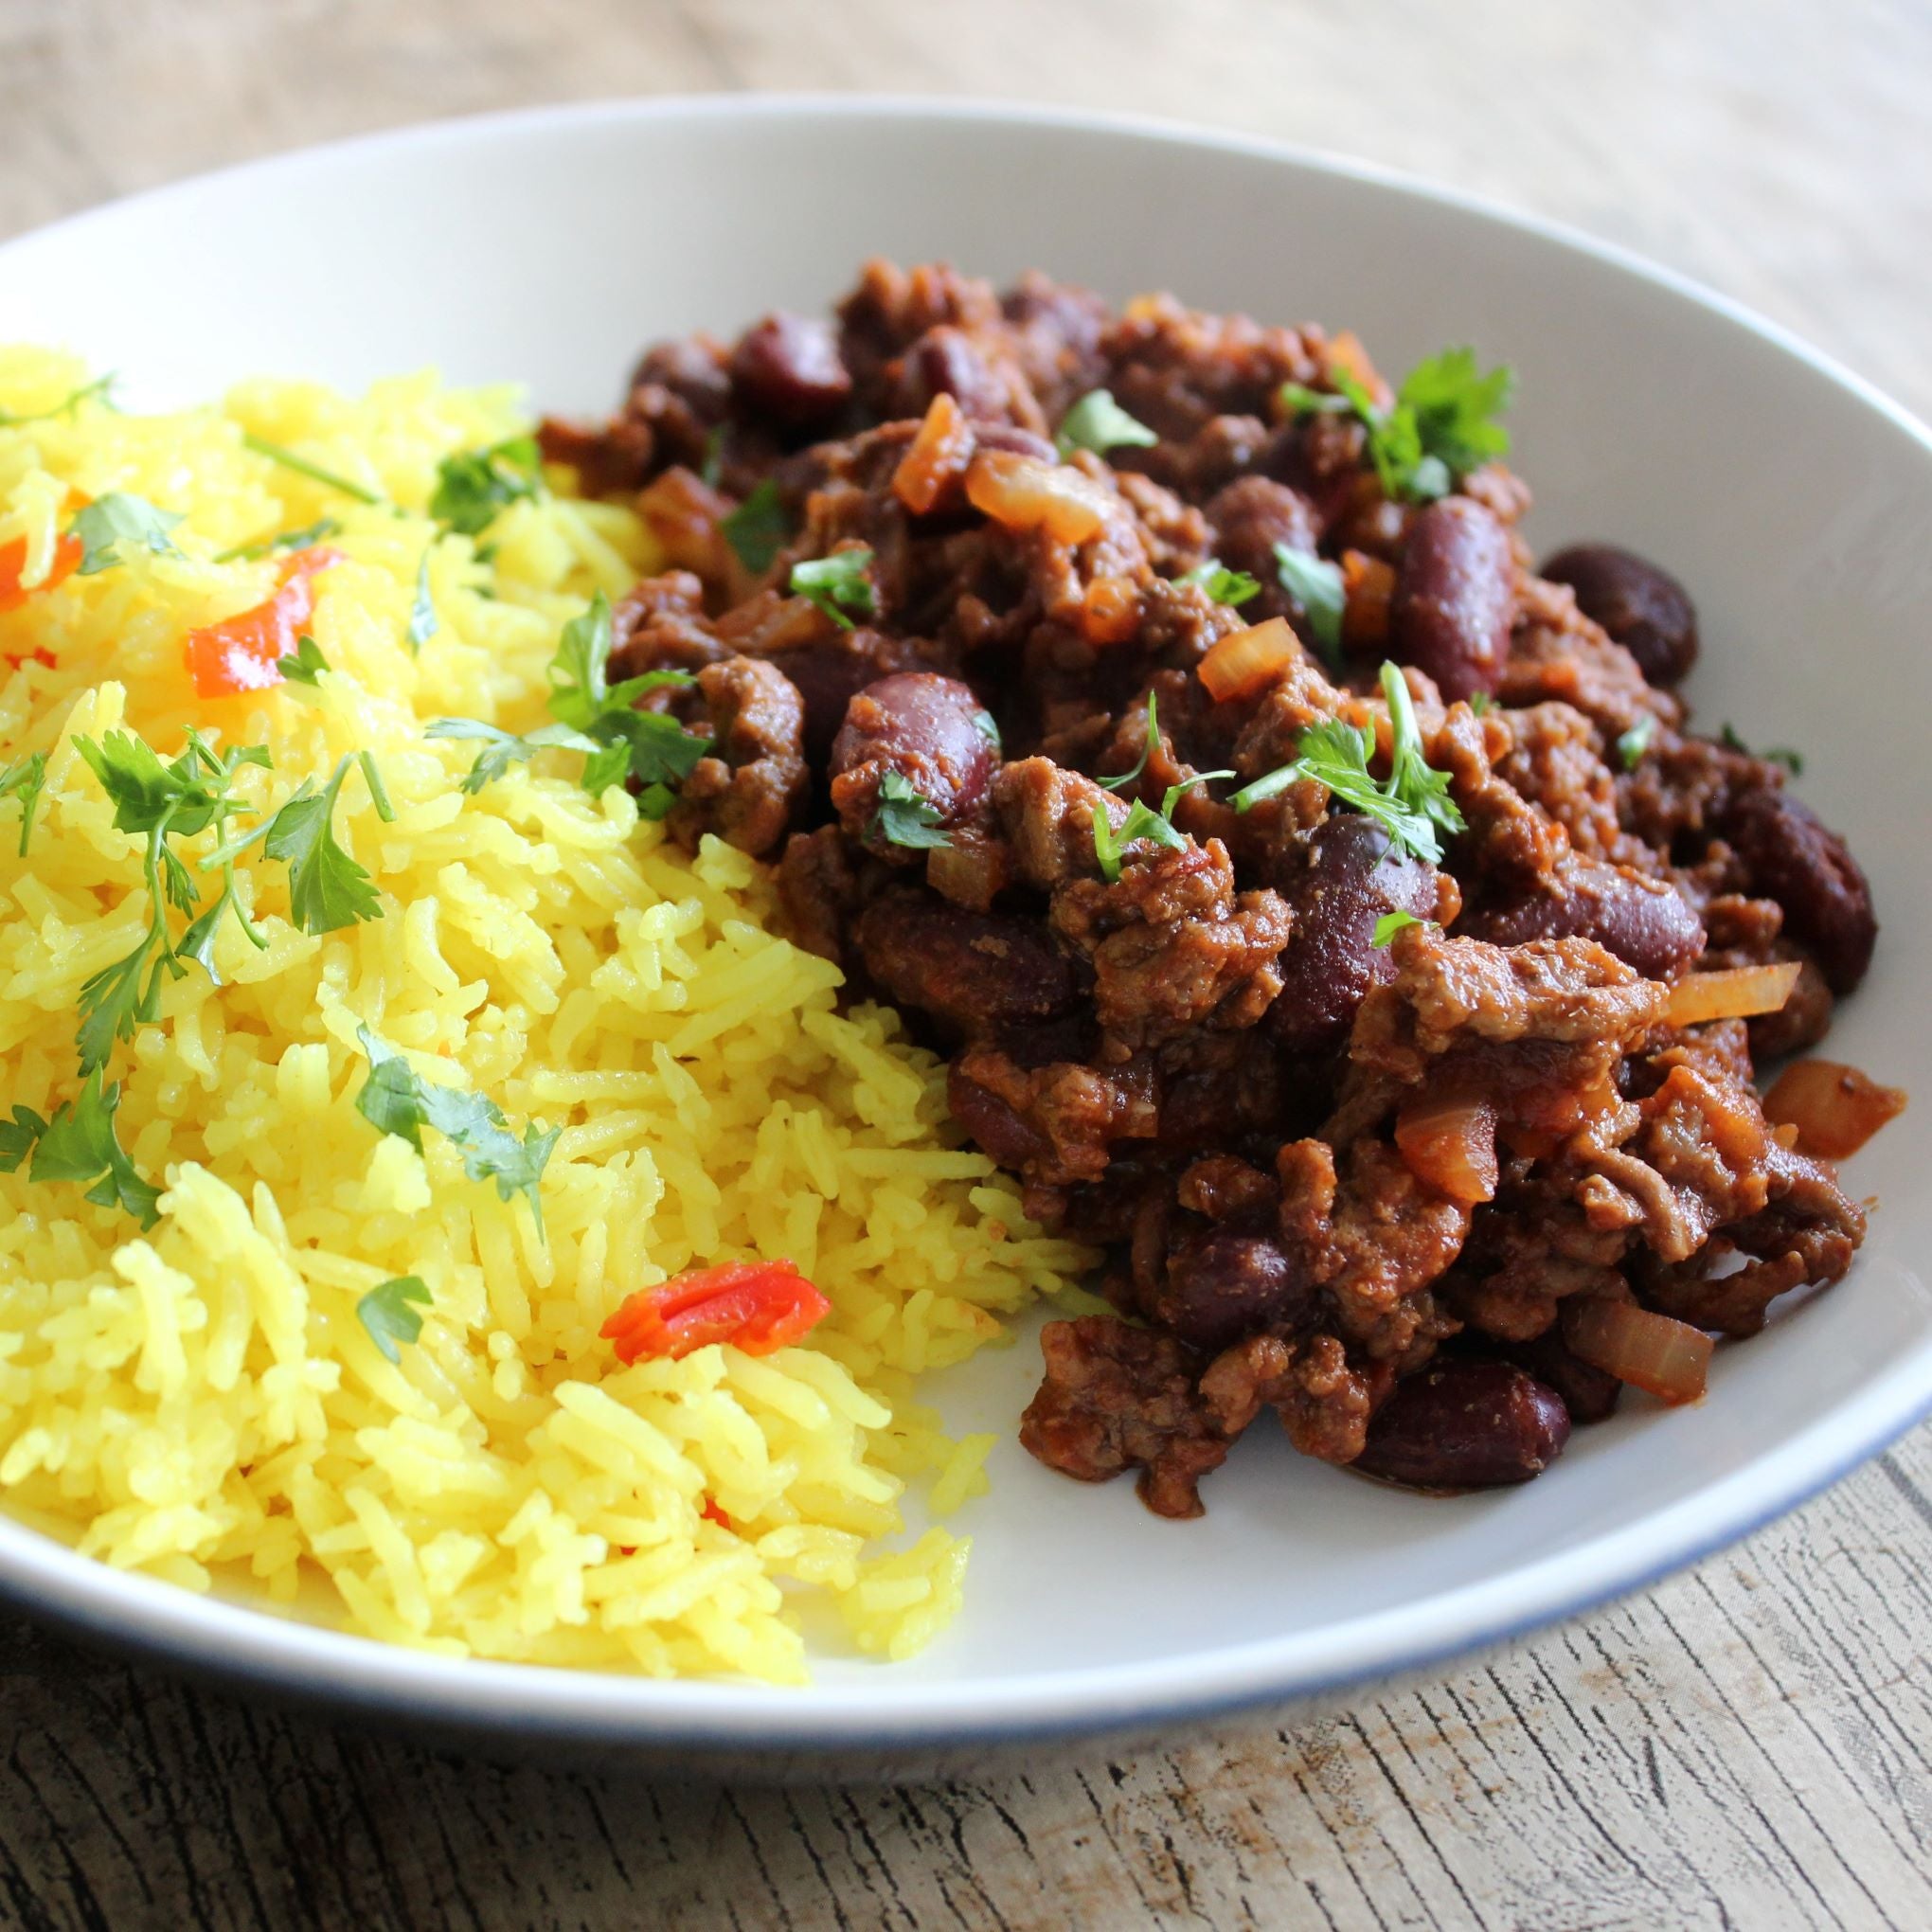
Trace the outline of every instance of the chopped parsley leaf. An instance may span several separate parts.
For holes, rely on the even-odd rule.
[[[1345,591],[1340,564],[1278,542],[1273,546],[1279,580],[1303,611],[1314,638],[1332,667],[1339,662]]]
[[[940,814],[900,772],[888,771],[881,781],[878,803],[869,829],[889,843],[913,850],[951,847],[950,834],[939,829]]]
[[[83,553],[77,573],[82,576],[96,575],[126,561],[119,547],[124,543],[158,556],[181,556],[169,532],[184,520],[180,514],[161,510],[141,496],[112,491],[84,506],[75,516],[71,533],[81,542]]]
[[[242,439],[244,447],[279,466],[364,504],[377,507],[385,501],[382,495],[277,444],[254,434],[245,434]]]
[[[400,1344],[418,1341],[424,1317],[409,1305],[432,1306],[433,1297],[420,1277],[407,1276],[385,1280],[359,1298],[355,1313],[379,1351],[392,1364],[401,1365]]]
[[[1461,346],[1422,362],[1404,379],[1390,408],[1383,410],[1356,376],[1338,365],[1329,371],[1335,394],[1331,397],[1296,384],[1284,384],[1278,393],[1279,404],[1289,416],[1352,411],[1368,430],[1368,451],[1386,494],[1392,500],[1430,501],[1449,492],[1456,478],[1508,452],[1509,434],[1497,419],[1507,409],[1515,382],[1512,369],[1504,364],[1484,374],[1479,370],[1473,349]]]
[[[7,1144],[10,1165],[16,1169],[26,1150],[15,1155],[20,1135],[33,1128],[31,1182],[90,1182],[83,1198],[99,1206],[120,1208],[135,1218],[145,1230],[157,1221],[160,1190],[142,1179],[119,1143],[114,1123],[121,1095],[120,1083],[107,1084],[98,1065],[90,1072],[77,1099],[57,1108],[48,1122],[17,1106]]]
[[[1305,778],[1323,783],[1339,801],[1375,819],[1398,850],[1438,863],[1443,854],[1440,834],[1463,830],[1463,817],[1448,793],[1448,776],[1428,766],[1422,754],[1419,730],[1407,689],[1396,665],[1385,662],[1380,677],[1390,713],[1393,749],[1389,779],[1378,782],[1368,769],[1377,744],[1373,729],[1330,719],[1302,732],[1296,760],[1244,787],[1229,800],[1242,813]]]
[[[1150,689],[1147,695],[1147,719],[1145,739],[1139,757],[1127,772],[1099,779],[1099,783],[1107,790],[1118,791],[1137,781],[1145,770],[1151,757],[1159,749],[1161,741],[1157,722],[1157,694]]]
[[[44,752],[34,751],[0,768],[0,799],[17,797],[21,807],[21,825],[18,847],[19,856],[26,857],[40,799],[45,781],[46,760]]]
[[[0,411],[0,429],[14,429],[72,415],[84,401],[98,400],[107,407],[113,408],[110,392],[117,378],[116,372],[109,372],[72,391],[59,402],[47,408],[21,414]]]
[[[1780,746],[1754,753],[1727,720],[1721,727],[1720,742],[1725,747],[1745,756],[1757,757],[1764,761],[1781,765],[1794,777],[1801,776],[1804,769],[1804,760],[1801,754],[1791,747]]]
[[[756,577],[767,570],[790,535],[790,522],[777,485],[769,478],[760,481],[741,505],[723,519],[719,528],[745,570]]]
[[[1104,879],[1110,883],[1119,879],[1124,850],[1142,839],[1169,850],[1186,850],[1190,839],[1171,822],[1179,798],[1194,785],[1236,776],[1232,771],[1221,770],[1196,775],[1167,789],[1157,813],[1136,798],[1117,832],[1105,807],[1097,800],[1093,808],[1094,843],[1096,857]]]
[[[286,862],[290,868],[289,887],[292,918],[303,932],[317,936],[383,916],[379,895],[368,874],[335,840],[331,821],[335,803],[353,758],[346,755],[338,763],[326,788],[319,794],[312,792],[309,779],[281,807],[266,831],[263,849],[268,857]]]
[[[534,438],[527,435],[511,438],[482,449],[457,453],[439,464],[437,486],[429,505],[430,515],[458,535],[477,536],[504,510],[517,501],[533,500],[542,494],[540,450]]]
[[[298,635],[296,651],[278,659],[276,666],[285,681],[316,688],[321,674],[329,671],[330,667],[312,635]]]
[[[795,594],[803,595],[841,629],[855,629],[854,616],[868,618],[878,615],[877,597],[868,573],[875,555],[869,547],[858,546],[838,550],[826,557],[795,564],[789,576],[789,589]]]
[[[1371,938],[1371,948],[1384,949],[1391,944],[1397,933],[1407,927],[1424,922],[1415,915],[1404,910],[1394,910],[1382,915],[1376,920]]]
[[[540,1188],[542,1174],[560,1136],[561,1127],[541,1132],[530,1122],[520,1140],[510,1131],[503,1111],[485,1095],[444,1087],[422,1080],[401,1055],[364,1026],[358,1028],[358,1039],[370,1064],[369,1078],[356,1099],[357,1109],[382,1132],[401,1137],[421,1152],[421,1128],[431,1126],[459,1149],[470,1180],[494,1179],[500,1198],[508,1203],[520,1193],[528,1199],[540,1238],[544,1232]]]
[[[1647,752],[1655,729],[1656,721],[1654,715],[1646,714],[1640,716],[1631,727],[1619,735],[1616,741],[1616,748],[1622,769],[1626,772],[1634,771]]]
[[[1114,447],[1147,447],[1158,443],[1157,434],[1120,406],[1108,389],[1101,387],[1086,392],[1070,406],[1064,417],[1054,441],[1063,459],[1081,448],[1101,456]]]
[[[1178,585],[1201,588],[1215,602],[1232,607],[1241,605],[1259,594],[1261,586],[1258,581],[1247,573],[1230,569],[1213,558],[1173,581]]]

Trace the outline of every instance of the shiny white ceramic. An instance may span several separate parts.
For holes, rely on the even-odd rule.
[[[113,206],[0,248],[0,336],[68,341],[123,375],[135,402],[190,400],[258,370],[347,383],[433,362],[457,381],[521,379],[541,406],[588,411],[612,404],[640,344],[697,326],[726,333],[770,307],[823,305],[868,254],[951,260],[999,278],[1034,264],[1116,295],[1168,286],[1200,306],[1355,327],[1388,369],[1447,343],[1471,342],[1519,370],[1515,461],[1536,488],[1535,540],[1612,537],[1668,563],[1695,591],[1707,642],[1691,693],[1704,719],[1805,749],[1804,796],[1849,834],[1873,879],[1885,933],[1869,984],[1842,1012],[1833,1049],[1932,1105],[1932,1030],[1917,999],[1932,961],[1926,855],[1932,835],[1932,439],[1857,379],[1718,298],[1583,239],[1361,168],[1216,134],[1006,108],[910,101],[719,98],[572,108],[430,127],[264,162]],[[1920,1114],[1908,1114],[1851,1165],[1851,1184],[1883,1203],[1853,1278],[1718,1358],[1710,1399],[1678,1414],[1637,1403],[1607,1426],[1581,1432],[1553,1474],[1519,1491],[1435,1502],[1377,1488],[1292,1456],[1275,1430],[1258,1427],[1210,1485],[1205,1521],[1157,1522],[1123,1484],[1086,1490],[1035,1467],[1011,1440],[1037,1359],[1031,1341],[957,1374],[939,1391],[955,1422],[999,1432],[993,1493],[962,1516],[975,1540],[966,1615],[924,1657],[898,1668],[826,1655],[809,1690],[586,1675],[421,1656],[107,1570],[13,1523],[0,1522],[0,1587],[46,1614],[202,1670],[407,1720],[741,1769],[917,1767],[939,1751],[1305,1699],[1521,1631],[1640,1583],[1747,1530],[1869,1457],[1932,1403],[1932,1304],[1921,1270],[1932,1221]]]

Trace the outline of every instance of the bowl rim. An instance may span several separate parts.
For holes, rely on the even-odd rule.
[[[1932,1391],[1909,1357],[1772,1452],[1667,1509],[1555,1556],[1392,1608],[1304,1632],[1153,1660],[1005,1675],[918,1680],[882,1670],[877,1681],[797,1688],[635,1675],[434,1655],[206,1597],[84,1557],[21,1520],[0,1513],[0,1597],[97,1639],[193,1671],[315,1702],[416,1719],[456,1733],[515,1731],[562,1742],[801,1753],[1003,1743],[1139,1727],[1309,1699],[1483,1650],[1650,1584],[1744,1536],[1830,1486],[1932,1412]],[[551,103],[406,125],[286,151],[155,186],[0,240],[0,263],[40,242],[246,176],[275,178],[359,157],[378,158],[560,129],[651,120],[859,120],[1020,126],[1226,152],[1456,211],[1617,271],[1712,313],[1778,349],[1880,417],[1932,461],[1932,430],[1865,378],[1747,306],[1620,245],[1489,197],[1319,148],[1154,116],[984,98],[783,92],[674,95]]]

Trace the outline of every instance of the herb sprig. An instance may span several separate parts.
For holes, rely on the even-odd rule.
[[[1377,746],[1373,729],[1331,719],[1306,728],[1299,737],[1297,759],[1236,792],[1229,802],[1242,813],[1307,778],[1325,785],[1336,798],[1380,823],[1395,849],[1436,863],[1442,857],[1441,834],[1462,831],[1465,820],[1448,792],[1449,776],[1429,766],[1422,755],[1420,731],[1407,688],[1397,666],[1385,661],[1380,681],[1389,709],[1393,748],[1389,778],[1377,781],[1368,769]]]
[[[1117,447],[1148,447],[1158,443],[1158,434],[1126,411],[1103,386],[1083,394],[1066,410],[1055,438],[1056,449],[1063,459],[1082,449],[1100,455]]]
[[[119,1083],[106,1084],[101,1068],[92,1069],[76,1100],[60,1105],[49,1120],[20,1104],[13,1106],[11,1121],[0,1125],[0,1172],[14,1172],[31,1154],[30,1180],[35,1183],[67,1181],[88,1183],[84,1198],[101,1207],[119,1208],[135,1218],[144,1230],[157,1221],[160,1190],[143,1179],[119,1142],[115,1122],[122,1092]]]
[[[432,1127],[459,1149],[467,1176],[474,1181],[494,1179],[500,1198],[508,1203],[521,1193],[528,1199],[540,1238],[545,1234],[539,1182],[562,1132],[561,1126],[543,1132],[529,1122],[521,1140],[509,1131],[504,1112],[484,1094],[441,1086],[421,1079],[398,1051],[362,1025],[357,1036],[370,1065],[369,1077],[356,1098],[355,1107],[381,1132],[402,1138],[420,1153],[422,1128]]]
[[[410,1303],[427,1307],[434,1301],[430,1291],[420,1277],[407,1276],[386,1279],[357,1299],[356,1314],[379,1351],[393,1365],[401,1365],[400,1344],[418,1341],[424,1318]]]
[[[1207,563],[1174,580],[1177,585],[1201,588],[1215,602],[1229,606],[1240,606],[1258,595],[1261,587],[1258,580],[1247,573],[1228,568],[1216,559],[1209,559]]]
[[[19,856],[26,857],[37,811],[45,781],[46,760],[44,753],[36,751],[25,755],[0,769],[0,799],[17,797],[21,808],[21,823],[18,846]]]
[[[556,723],[521,736],[474,719],[439,719],[425,727],[429,738],[478,741],[483,746],[462,784],[465,793],[475,794],[505,774],[511,765],[547,748],[574,749],[585,755],[580,781],[593,797],[618,781],[634,778],[642,788],[638,806],[646,816],[662,818],[675,800],[675,788],[711,747],[711,740],[687,732],[672,716],[636,709],[636,700],[650,690],[691,686],[692,673],[661,669],[610,685],[607,667],[614,645],[613,613],[607,598],[599,591],[588,610],[564,626],[549,670],[549,708]]]
[[[182,556],[169,533],[185,520],[179,514],[160,510],[146,499],[127,492],[110,492],[85,505],[76,515],[70,532],[81,543],[83,554],[77,572],[81,576],[93,576],[126,561],[119,546],[125,543],[155,556]]]
[[[776,483],[768,477],[760,481],[744,500],[722,520],[719,527],[743,568],[754,577],[768,569],[790,535],[790,522]]]
[[[1333,395],[1289,382],[1278,392],[1281,408],[1291,416],[1352,411],[1367,429],[1369,454],[1386,494],[1395,500],[1428,502],[1448,492],[1458,477],[1508,452],[1510,435],[1497,420],[1508,408],[1514,384],[1514,372],[1507,364],[1481,373],[1473,349],[1460,346],[1422,361],[1404,379],[1391,408],[1382,409],[1354,373],[1337,364],[1329,368]]]
[[[1310,552],[1296,549],[1279,541],[1273,546],[1279,580],[1303,611],[1313,636],[1333,669],[1339,663],[1345,599],[1344,579],[1339,564]]]
[[[939,828],[940,814],[935,806],[917,791],[909,779],[898,771],[888,771],[881,781],[877,803],[869,828],[886,842],[914,850],[951,847],[951,835]]]
[[[837,550],[825,557],[795,564],[789,577],[789,589],[795,594],[804,596],[843,630],[855,629],[855,617],[871,618],[878,614],[877,595],[868,573],[875,556],[868,546]]]
[[[457,453],[439,464],[437,486],[429,505],[430,515],[457,534],[477,536],[514,502],[536,499],[542,494],[541,454],[534,437],[523,434],[478,450]]]
[[[0,429],[15,429],[73,415],[83,402],[96,399],[112,409],[111,390],[117,379],[116,372],[109,372],[73,390],[55,404],[44,409],[23,413],[15,413],[0,410]]]

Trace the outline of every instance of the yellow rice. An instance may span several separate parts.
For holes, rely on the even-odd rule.
[[[438,1652],[647,1672],[802,1678],[806,1601],[830,1601],[859,1651],[903,1658],[956,1612],[968,1540],[920,1522],[980,1493],[989,1437],[948,1440],[913,1381],[1001,1337],[1000,1317],[1087,1260],[1025,1223],[1013,1187],[945,1131],[941,1071],[876,1008],[836,1009],[836,970],[777,937],[762,869],[715,841],[689,858],[616,787],[593,802],[565,753],[547,753],[472,797],[458,790],[475,747],[424,738],[425,721],[458,714],[525,730],[540,723],[557,632],[598,587],[617,597],[653,558],[629,511],[553,495],[511,506],[479,542],[440,532],[425,512],[440,459],[522,429],[510,392],[451,392],[428,375],[382,383],[357,402],[302,383],[248,383],[219,406],[166,417],[124,416],[98,402],[0,434],[0,545],[27,538],[26,583],[45,576],[72,491],[128,491],[182,515],[179,558],[138,556],[1,614],[0,760],[43,749],[50,773],[27,858],[17,858],[18,806],[0,805],[0,1118],[17,1102],[45,1115],[77,1090],[74,1036],[81,981],[130,948],[148,919],[139,851],[70,741],[126,725],[171,758],[190,722],[273,748],[274,770],[242,769],[238,791],[266,811],[351,750],[372,749],[398,814],[385,825],[353,775],[335,812],[336,835],[376,878],[385,917],[316,938],[289,923],[285,867],[248,853],[241,889],[271,943],[258,954],[230,923],[217,945],[222,987],[193,966],[108,1069],[123,1085],[120,1140],[163,1195],[152,1232],[69,1185],[0,1174],[0,1495],[104,1563],[292,1606],[320,1594],[346,1628]],[[756,1360],[727,1347],[621,1368],[597,1331],[623,1296],[693,1265],[746,1254],[792,1258],[834,1304],[809,1342]],[[202,706],[183,672],[184,633],[259,602],[276,565],[213,558],[328,514],[346,562],[318,578],[313,633],[331,671],[318,689]],[[366,1074],[358,1024],[405,1051],[424,1078],[490,1094],[512,1120],[564,1128],[542,1185],[546,1242],[526,1207],[468,1177],[448,1141],[381,1136],[352,1105]],[[420,1336],[391,1367],[355,1315],[363,1293],[394,1276],[420,1275],[435,1296]],[[0,348],[0,413],[45,410],[87,380],[68,357]],[[387,499],[367,508],[243,448],[244,431],[290,447]],[[424,552],[439,629],[414,655],[405,630]]]

